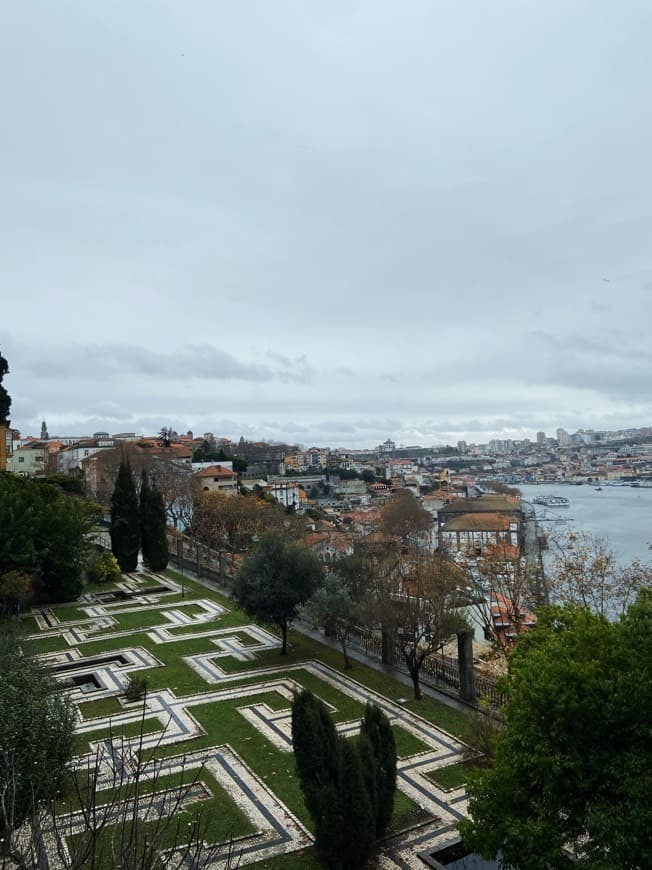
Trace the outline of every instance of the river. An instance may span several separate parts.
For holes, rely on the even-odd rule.
[[[534,505],[539,520],[548,535],[567,532],[573,529],[581,530],[606,539],[621,564],[626,564],[636,559],[643,561],[652,561],[652,552],[648,546],[652,541],[652,488],[639,488],[603,485],[600,491],[589,485],[518,485],[524,500],[531,503],[536,496],[559,495],[569,499],[569,507],[555,508]]]

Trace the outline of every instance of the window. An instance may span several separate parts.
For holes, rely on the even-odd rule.
[[[21,456],[17,458],[19,463],[24,463],[24,458],[25,457]]]

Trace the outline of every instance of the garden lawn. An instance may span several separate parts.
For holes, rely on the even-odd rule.
[[[287,656],[276,649],[259,652],[252,662],[242,662],[229,655],[215,661],[232,678],[225,686],[243,688],[243,698],[193,705],[188,710],[204,731],[199,737],[153,750],[159,758],[193,753],[207,747],[228,744],[310,830],[313,824],[306,809],[296,773],[293,753],[279,750],[238,711],[249,704],[266,704],[275,711],[288,709],[289,701],[275,691],[247,698],[247,683],[287,676],[331,705],[336,723],[361,719],[365,706],[300,666],[307,661],[321,661],[345,676],[395,702],[410,695],[409,689],[385,673],[355,661],[353,670],[345,670],[341,652],[291,629]],[[105,638],[75,644],[83,657],[129,647],[144,647],[161,665],[137,672],[147,681],[148,691],[171,690],[178,698],[212,692],[221,686],[210,685],[183,660],[186,656],[219,651],[210,637],[194,638],[187,635],[215,629],[233,628],[233,634],[246,646],[257,642],[237,628],[252,622],[232,601],[193,581],[184,579],[184,595],[161,596],[159,604],[151,609],[135,610],[132,602],[126,601],[122,612],[109,611],[116,620],[115,627],[103,633]],[[409,700],[401,706],[464,741],[470,741],[473,731],[468,715],[426,696],[419,701]],[[199,803],[211,808],[212,823],[221,825],[221,816],[229,820],[230,830],[211,828],[209,840],[247,832],[249,824],[227,795],[214,783],[209,785],[216,798]],[[143,733],[161,732],[165,723],[147,714],[144,721],[113,728],[106,723],[92,731],[77,735],[77,753],[89,752],[89,744],[112,737],[137,737],[142,727]],[[162,612],[174,608],[193,616],[204,611],[200,606],[184,600],[202,598],[216,601],[228,610],[220,617],[190,626],[172,627]],[[423,810],[397,790],[391,828],[394,833],[425,820]],[[260,862],[256,867],[284,870],[308,870],[319,866],[312,848],[299,853]],[[124,710],[116,697],[90,699],[79,704],[84,721],[116,714]],[[399,758],[426,751],[427,745],[397,725],[393,729]],[[464,784],[468,769],[462,764],[432,772],[429,776],[444,789]],[[55,636],[25,641],[26,651],[41,653],[70,649],[63,638]],[[60,619],[81,620],[89,617],[76,605],[55,608]],[[169,628],[175,640],[157,644],[147,633],[154,625]],[[278,672],[263,678],[257,671],[261,668],[272,668]],[[143,577],[143,587],[155,585],[156,578]],[[174,580],[181,580],[177,572],[167,572]],[[27,622],[30,630],[36,631],[36,622]],[[278,636],[274,626],[263,626]],[[134,633],[120,635],[120,630]]]

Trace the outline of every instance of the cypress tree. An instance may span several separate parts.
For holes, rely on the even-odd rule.
[[[149,528],[149,516],[148,518],[149,507],[148,503],[150,490],[146,472],[143,468],[141,475],[139,497],[139,516],[140,546],[144,563],[149,564],[150,543]]]
[[[322,812],[324,790],[337,783],[339,774],[338,748],[338,738],[335,726],[324,704],[309,691],[305,690],[294,697],[292,708],[292,735],[297,771],[308,809],[316,823]]]
[[[334,870],[351,870],[362,866],[368,858],[376,836],[384,830],[391,816],[396,780],[396,751],[394,739],[388,719],[376,705],[367,705],[359,739],[346,739],[338,736],[335,726],[326,706],[307,689],[295,696],[292,707],[292,733],[297,770],[307,808],[314,822],[315,845],[323,865]]]
[[[361,728],[361,733],[368,738],[375,761],[376,786],[375,827],[376,836],[381,835],[386,829],[392,815],[397,774],[396,757],[396,746],[394,736],[388,718],[376,704],[367,704]]]
[[[129,462],[123,460],[119,468],[111,501],[111,519],[110,534],[112,551],[118,562],[121,571],[126,572],[134,571],[137,566],[140,534],[139,523],[139,509],[138,500]]]
[[[143,498],[143,489],[141,485],[141,535],[143,559],[151,571],[158,572],[163,570],[167,567],[169,556],[166,528],[166,518],[165,509],[162,497],[158,489],[154,486],[149,486],[143,471],[143,479],[145,486],[145,494]]]
[[[340,769],[338,802],[339,830],[338,855],[330,866],[346,869],[362,867],[368,858],[375,839],[375,821],[372,803],[363,769],[361,746],[359,740],[340,738]]]

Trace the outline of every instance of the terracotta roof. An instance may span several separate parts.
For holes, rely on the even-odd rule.
[[[520,498],[502,495],[485,495],[475,498],[459,498],[449,504],[441,512],[448,516],[455,514],[480,513],[493,513],[498,512],[511,514],[520,513],[521,509],[521,505]]]
[[[213,478],[217,477],[224,478],[237,478],[237,473],[229,470],[219,465],[214,465],[195,473],[194,477],[199,478]]]
[[[511,518],[503,514],[497,513],[468,513],[455,516],[446,522],[442,531],[509,531]]]

